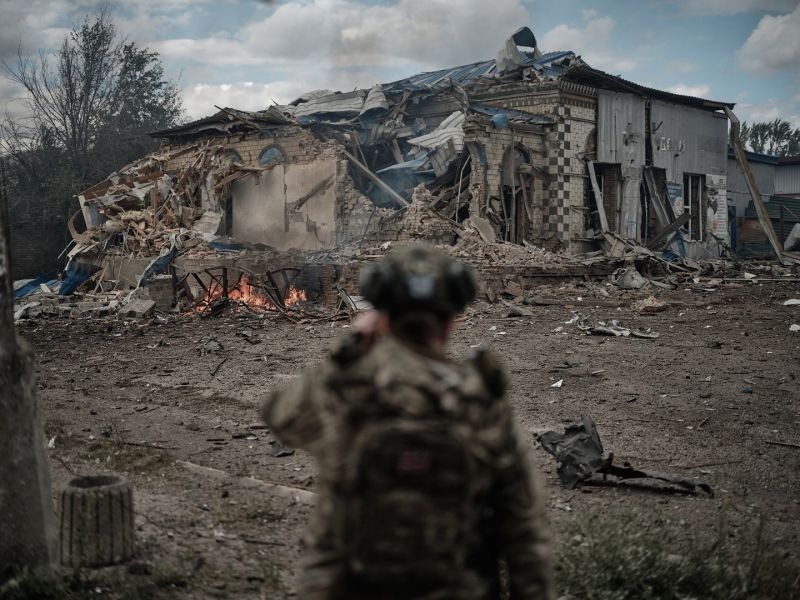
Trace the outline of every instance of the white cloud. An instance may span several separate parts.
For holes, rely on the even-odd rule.
[[[682,6],[684,12],[697,15],[730,15],[753,11],[764,12],[785,12],[793,10],[798,4],[798,0],[678,0]]]
[[[284,104],[290,102],[309,89],[307,85],[294,81],[278,81],[269,83],[242,82],[227,84],[211,84],[199,83],[188,87],[183,90],[184,105],[191,119],[198,119],[216,112],[215,105],[222,107],[232,107],[244,110],[262,110],[274,103]]]
[[[676,73],[691,73],[696,71],[700,68],[698,64],[693,62],[677,59],[675,60],[671,60],[667,62],[666,67],[669,72]]]
[[[584,11],[585,22],[583,27],[575,27],[565,24],[560,24],[545,33],[538,41],[542,51],[571,50],[582,56],[591,66],[614,73],[632,71],[637,65],[636,59],[619,54],[612,47],[612,36],[616,23],[612,17],[596,17],[596,11]]]
[[[277,83],[246,85],[238,82],[226,87],[204,84],[187,87],[185,103],[191,116],[207,114],[212,103],[228,102],[232,106],[262,108],[270,103],[262,99],[273,94],[287,101],[310,89],[323,88],[346,90],[386,81],[388,73],[404,75],[493,58],[509,34],[529,21],[527,11],[518,0],[494,0],[492,20],[484,20],[485,6],[484,0],[401,0],[389,5],[364,4],[356,0],[290,0],[255,20],[251,20],[239,31],[229,35],[218,34],[198,39],[168,39],[150,44],[165,60],[189,63],[186,73],[206,72],[206,81],[212,77],[211,69],[229,66],[258,66],[276,76]],[[291,98],[281,96],[289,88]]]
[[[798,63],[800,63],[800,4],[793,12],[784,15],[763,17],[740,50],[738,56],[740,66],[746,70],[755,73],[770,73],[783,68],[792,68],[794,73],[798,73]]]
[[[679,83],[668,88],[668,91],[677,94],[689,96],[705,98],[709,96],[711,89],[708,84],[704,84],[688,85],[683,83]]]
[[[218,66],[233,65],[262,65],[268,62],[267,58],[251,52],[239,41],[221,37],[207,37],[209,38],[193,39],[189,38],[164,40],[152,43],[150,47],[161,54],[165,58],[180,60],[190,60],[205,64]]]
[[[752,104],[750,103],[738,103],[735,111],[740,120],[751,122],[764,122],[773,120],[777,118],[783,119],[788,121],[796,128],[800,128],[800,93],[790,97],[781,99],[768,99],[765,101]]]
[[[27,54],[34,52],[39,48],[51,48],[61,40],[66,30],[60,27],[63,15],[69,13],[68,4],[63,0],[1,0],[2,18],[0,18],[0,58],[8,60],[15,56],[20,43],[23,43],[23,51]]]
[[[408,65],[413,69],[452,66],[493,58],[508,35],[528,21],[528,13],[519,0],[493,0],[491,19],[486,18],[485,0],[401,0],[389,5],[368,5],[352,0],[312,0],[308,2],[292,1],[278,6],[273,12],[260,21],[245,26],[238,36],[253,53],[275,62],[297,63],[312,60],[319,61],[331,68],[359,66],[391,66]]]

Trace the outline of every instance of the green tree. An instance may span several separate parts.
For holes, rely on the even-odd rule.
[[[68,34],[55,52],[26,56],[21,46],[13,64],[4,62],[0,69],[6,78],[20,85],[27,92],[25,113],[0,119],[0,155],[5,155],[9,176],[12,229],[23,225],[12,220],[36,217],[39,223],[52,223],[53,238],[60,231],[61,239],[52,241],[52,247],[63,247],[66,218],[76,208],[75,195],[136,158],[156,148],[157,144],[146,132],[177,125],[185,117],[177,84],[166,79],[159,54],[120,37],[109,12],[103,11],[87,17]],[[60,249],[53,254],[53,263]]]
[[[98,180],[112,171],[153,150],[156,146],[155,141],[147,135],[148,132],[173,126],[182,120],[183,111],[180,93],[176,85],[165,79],[158,53],[137,47],[132,42],[122,45],[120,66],[110,110],[102,117],[94,154],[96,158],[93,163],[92,180]]]
[[[754,152],[779,156],[792,156],[800,154],[800,128],[792,128],[791,123],[777,117],[774,121],[764,122],[756,122],[751,125],[746,122],[742,124],[740,135],[744,144]]]

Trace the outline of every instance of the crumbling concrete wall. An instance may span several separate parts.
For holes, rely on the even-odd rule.
[[[336,160],[329,151],[327,157],[319,156],[312,162],[280,164],[267,171],[236,181],[231,186],[232,206],[232,237],[239,241],[264,243],[280,250],[295,248],[309,250],[334,247],[335,243],[335,202]]]
[[[307,250],[329,248],[363,238],[368,229],[376,229],[381,217],[392,211],[379,208],[356,189],[348,173],[348,163],[337,143],[321,141],[302,127],[280,127],[268,133],[208,138],[211,144],[219,144],[238,153],[245,165],[258,166],[261,153],[268,148],[277,148],[283,156],[283,162],[266,171],[254,174],[231,184],[232,222],[228,227],[233,238],[241,241],[263,243],[279,249],[297,248]],[[176,169],[191,159],[179,156],[168,164],[168,169]]]
[[[414,242],[424,242],[433,244],[452,245],[457,239],[457,225],[439,213],[432,207],[433,199],[430,192],[422,185],[418,185],[414,190],[411,202],[408,207],[393,211],[385,211],[377,221],[377,227],[371,227],[368,234],[364,237],[365,241],[372,243],[391,242],[409,243]]]
[[[377,207],[374,203],[357,189],[349,174],[347,158],[340,156],[337,163],[335,194],[336,198],[335,229],[335,239],[337,245],[342,245],[352,242],[358,242],[370,236],[374,239],[380,227],[381,220],[393,213],[391,209]]]

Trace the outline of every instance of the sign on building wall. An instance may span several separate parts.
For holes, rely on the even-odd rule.
[[[708,200],[706,212],[706,223],[707,231],[717,237],[729,244],[730,240],[728,226],[728,208],[726,188],[727,182],[727,177],[722,175],[706,174],[706,189]]]
[[[672,205],[674,216],[680,216],[684,211],[683,186],[681,183],[666,181],[666,187],[670,204]]]

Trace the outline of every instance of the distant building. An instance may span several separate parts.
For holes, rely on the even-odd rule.
[[[800,157],[780,157],[750,152],[745,152],[757,186],[766,207],[779,241],[783,244],[792,230],[800,221]],[[759,223],[757,214],[747,187],[744,175],[731,148],[728,155],[728,198],[735,223],[732,224],[732,246],[737,253],[743,256],[772,256],[773,252],[768,240]]]

